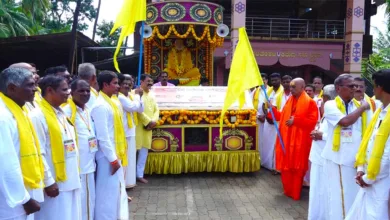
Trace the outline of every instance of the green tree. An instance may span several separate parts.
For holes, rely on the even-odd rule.
[[[0,37],[5,38],[5,37],[28,36],[32,32],[31,27],[32,23],[28,16],[23,13],[21,5],[16,3],[13,1],[4,0],[0,0]]]
[[[389,29],[384,32],[380,31],[379,29],[375,28],[375,30],[378,34],[378,38],[374,39],[373,46],[373,54],[372,54],[367,58],[363,59],[362,65],[362,69],[363,73],[366,78],[370,79],[370,73],[381,69],[386,69],[390,68],[390,33]]]
[[[111,47],[117,46],[117,44],[120,34],[119,30],[117,30],[111,35],[110,36],[110,32],[114,25],[114,22],[110,21],[110,23],[104,20],[99,24],[97,26],[96,34],[100,39],[96,41],[102,46],[106,46],[108,47],[113,46]]]
[[[58,32],[64,32],[71,31],[72,26],[73,22],[73,18],[75,14],[75,7],[78,0],[51,0],[51,8],[48,13],[45,22],[44,26],[48,29],[53,33]],[[81,0],[80,11],[78,19],[77,31],[84,31],[88,29],[88,25],[85,21],[92,21],[96,16],[96,10],[92,4],[93,0]]]

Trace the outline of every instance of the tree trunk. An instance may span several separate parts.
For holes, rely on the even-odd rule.
[[[96,32],[98,20],[101,6],[101,0],[99,0],[98,3],[97,13],[96,16],[94,24],[92,39],[94,42],[95,38]]]
[[[71,36],[71,42],[69,56],[69,64],[68,69],[69,69],[71,74],[74,74],[74,70],[75,58],[77,47],[76,49],[77,34],[78,18],[80,13],[81,1],[83,0],[77,0],[77,3],[74,15],[72,27]]]

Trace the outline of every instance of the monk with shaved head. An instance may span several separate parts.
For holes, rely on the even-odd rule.
[[[280,123],[280,130],[285,149],[283,151],[281,143],[278,138],[276,145],[276,168],[281,171],[281,177],[285,195],[296,200],[300,199],[301,190],[304,177],[308,168],[308,160],[312,141],[310,135],[312,129],[313,131],[318,120],[318,109],[315,101],[306,94],[305,90],[305,81],[301,78],[296,78],[290,82],[290,89],[292,96],[287,101],[282,111],[280,112],[275,108],[272,109],[277,119]]]

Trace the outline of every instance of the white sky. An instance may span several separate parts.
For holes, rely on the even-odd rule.
[[[104,20],[109,21],[115,21],[117,15],[120,11],[120,9],[123,3],[123,0],[101,0],[101,8],[98,23],[99,23]],[[384,31],[386,27],[385,20],[385,9],[386,7],[387,6],[383,5],[378,8],[378,11],[377,15],[373,16],[371,19],[371,26],[376,26],[379,30]],[[89,28],[88,30],[83,33],[92,38],[93,23],[94,21],[90,23]],[[128,46],[130,47],[134,46],[134,41],[133,36],[131,36],[128,42]],[[374,35],[374,39],[376,36],[376,32],[372,27],[371,30],[371,34]],[[98,7],[98,0],[94,0],[94,7]],[[138,30],[135,30],[136,34],[138,34]]]

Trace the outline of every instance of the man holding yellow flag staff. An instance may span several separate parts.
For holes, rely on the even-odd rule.
[[[0,219],[25,220],[34,220],[34,213],[40,210],[40,204],[37,202],[43,202],[43,186],[44,170],[45,170],[40,152],[40,146],[34,129],[30,120],[27,115],[23,110],[25,103],[33,101],[36,88],[33,78],[33,73],[25,69],[19,68],[9,68],[0,73],[0,141]],[[50,174],[46,173],[47,177]]]
[[[118,77],[114,72],[108,71],[102,71],[98,77],[98,82],[100,90],[98,98],[91,112],[92,118],[95,124],[99,150],[96,155],[97,164],[96,181],[96,195],[95,220],[104,220],[125,219],[129,218],[121,216],[122,210],[127,208],[127,196],[126,194],[125,207],[123,206],[121,200],[125,185],[124,180],[124,175],[122,165],[127,166],[126,144],[126,140],[122,118],[122,110],[116,103],[113,98],[119,91]],[[129,211],[124,211],[127,216]]]
[[[346,218],[348,220],[370,220],[389,219],[389,209],[388,205],[390,189],[390,111],[389,107],[390,99],[390,69],[375,72],[372,76],[374,84],[374,90],[375,96],[380,100],[382,104],[376,111],[371,121],[366,130],[357,155],[355,164],[358,169],[356,177],[356,183],[360,188],[353,205]]]
[[[42,93],[43,98],[39,104],[40,108],[35,109],[31,114],[32,121],[41,145],[41,151],[43,158],[43,162],[49,165],[50,174],[45,177],[45,200],[41,205],[41,211],[36,214],[36,219],[43,220],[49,219],[70,220],[77,220],[81,219],[81,214],[80,193],[81,186],[79,170],[79,157],[75,131],[73,126],[59,106],[68,100],[68,85],[66,79],[59,76],[50,75],[43,78],[39,83]]]

